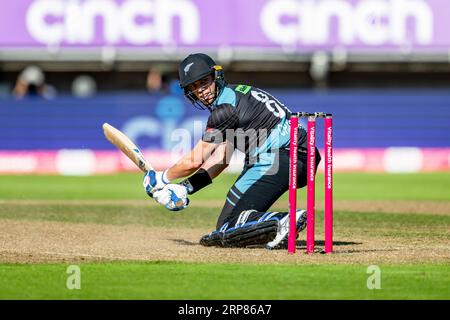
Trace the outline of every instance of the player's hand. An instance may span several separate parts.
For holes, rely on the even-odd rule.
[[[159,203],[166,207],[169,211],[178,211],[182,210],[187,207],[189,203],[189,199],[187,197],[187,190],[184,186],[177,184],[167,184],[163,189],[155,191],[153,194],[153,198]]]
[[[144,175],[143,180],[143,186],[146,193],[152,198],[155,191],[163,189],[169,182],[166,176],[166,171],[158,171],[150,170]]]

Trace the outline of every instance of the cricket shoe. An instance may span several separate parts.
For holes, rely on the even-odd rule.
[[[290,227],[290,216],[288,212],[281,220],[280,219],[278,228],[277,233],[274,239],[266,244],[265,248],[270,250],[275,249],[279,249],[287,247],[288,236]],[[296,236],[299,235],[297,234],[306,228],[307,218],[306,210],[296,210]]]

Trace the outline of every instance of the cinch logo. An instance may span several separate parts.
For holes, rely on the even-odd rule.
[[[268,2],[262,10],[260,18],[261,27],[267,37],[276,43],[287,45],[301,44],[310,45],[320,45],[327,44],[334,40],[341,44],[348,45],[361,43],[367,45],[399,45],[413,43],[424,45],[431,44],[433,39],[434,23],[433,13],[429,4],[423,0],[360,0],[353,4],[349,1],[339,0],[273,0]]]
[[[28,32],[36,41],[46,44],[58,44],[63,42],[69,44],[85,44],[99,43],[114,44],[124,42],[133,45],[143,45],[152,43],[167,44],[178,42],[192,44],[200,39],[200,18],[198,8],[189,0],[126,0],[121,2],[105,0],[35,0],[28,9],[26,16],[26,24]],[[179,41],[175,39],[174,21],[178,21],[179,29]]]

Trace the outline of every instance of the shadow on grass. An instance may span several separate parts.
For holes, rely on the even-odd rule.
[[[200,245],[199,241],[197,242],[193,242],[182,239],[167,239],[181,245],[192,246]]]
[[[199,242],[195,242],[189,241],[182,239],[167,239],[174,242],[176,243],[176,244],[188,246],[193,246],[200,245],[200,243]],[[359,245],[363,244],[362,242],[342,241],[334,241],[333,246]],[[296,244],[297,249],[307,248],[306,247],[306,241],[304,240],[298,240],[297,239]],[[319,241],[315,241],[315,244],[319,246],[324,246],[326,241],[322,240],[317,240]],[[252,245],[254,246],[249,246],[245,248],[264,248],[264,245]],[[348,252],[359,252],[356,250],[348,250]],[[287,249],[287,245],[286,248],[281,248],[283,249]],[[359,250],[362,251],[367,251],[365,250]],[[377,251],[379,250],[374,250]]]
[[[364,243],[360,242],[344,241],[333,241],[333,246],[337,246],[354,245],[360,245]],[[297,240],[296,242],[296,246],[305,247],[306,247],[306,241],[304,240]],[[316,240],[315,243],[315,245],[322,246],[326,245],[324,240]]]

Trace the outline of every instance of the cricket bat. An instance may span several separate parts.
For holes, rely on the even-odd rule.
[[[154,170],[150,163],[146,160],[141,152],[137,146],[123,133],[119,130],[112,126],[107,123],[103,123],[103,130],[106,138],[114,145],[118,148],[134,163],[144,172],[148,172],[150,170]],[[177,206],[183,206],[183,200],[178,198],[174,200]]]
[[[144,172],[146,172],[153,169],[150,163],[146,160],[141,152],[137,146],[123,133],[119,130],[107,123],[103,123],[103,128],[104,134],[107,139],[108,140],[125,154],[129,159],[135,163],[138,168]]]

